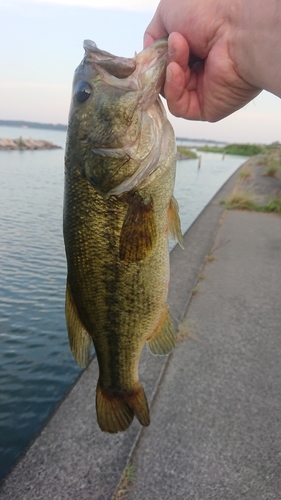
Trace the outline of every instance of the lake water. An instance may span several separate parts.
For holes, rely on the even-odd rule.
[[[4,477],[16,459],[29,443],[81,371],[74,361],[69,349],[64,316],[64,302],[66,267],[62,234],[63,164],[64,149],[47,151],[0,151],[0,359],[0,478]],[[200,153],[202,157],[201,168],[198,170],[198,160],[182,160],[178,162],[175,194],[179,203],[183,231],[184,233],[221,186],[245,160],[241,157],[227,156],[223,161],[221,156],[209,153]],[[0,137],[46,139],[64,148],[66,133],[58,131],[5,127],[0,127]]]

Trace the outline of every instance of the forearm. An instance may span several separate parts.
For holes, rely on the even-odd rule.
[[[235,61],[238,74],[248,83],[258,88],[268,90],[281,98],[281,0],[239,0],[232,12],[231,20],[232,26],[229,44],[230,56]]]

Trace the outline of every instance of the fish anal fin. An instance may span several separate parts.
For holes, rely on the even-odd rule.
[[[71,291],[69,283],[67,283],[66,290],[66,296],[65,311],[68,334],[70,346],[73,355],[76,361],[81,367],[85,368],[89,365],[91,346],[92,348],[92,341],[91,337],[80,320]]]
[[[122,393],[113,393],[103,389],[100,381],[98,381],[96,393],[96,408],[98,425],[102,431],[112,433],[124,431],[130,426],[135,415],[143,426],[148,426],[150,423],[149,410],[145,394],[143,388],[139,382],[134,389],[128,392]]]
[[[153,355],[165,355],[170,353],[174,348],[176,344],[176,335],[172,319],[169,310],[167,305],[161,317],[157,327],[152,336],[147,340],[148,346]]]
[[[169,206],[168,211],[168,224],[169,234],[174,240],[178,241],[179,245],[183,248],[184,248],[183,239],[181,229],[179,213],[179,207],[177,202],[175,198],[172,196]]]
[[[130,204],[121,230],[120,239],[119,256],[121,260],[127,263],[135,263],[144,260],[151,252],[156,243],[157,235],[155,218],[152,197],[146,203],[136,192]]]

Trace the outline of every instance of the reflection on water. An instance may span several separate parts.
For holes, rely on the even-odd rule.
[[[24,151],[0,152],[0,300],[1,304],[0,325],[0,381],[1,385],[0,400],[0,478],[5,475],[14,461],[38,431],[54,407],[80,372],[73,359],[69,349],[64,316],[64,295],[66,268],[62,235],[63,161],[64,150]],[[200,172],[198,168],[198,159],[178,162],[176,196],[179,201],[183,231],[187,229],[218,189],[242,162],[242,158],[228,158],[222,161],[220,156],[203,154]],[[0,137],[23,137],[42,138],[63,146],[65,142],[65,133],[56,131],[23,129],[0,127]]]

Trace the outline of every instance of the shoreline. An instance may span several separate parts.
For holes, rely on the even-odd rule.
[[[21,137],[16,139],[4,138],[0,138],[0,151],[11,151],[15,150],[19,151],[30,150],[43,150],[62,149],[61,146],[56,145],[49,141],[43,140],[36,140],[31,138],[27,139]]]

